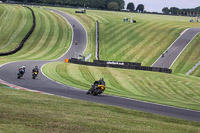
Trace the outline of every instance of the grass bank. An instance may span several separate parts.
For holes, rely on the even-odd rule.
[[[107,88],[104,94],[115,95],[125,97],[162,104],[175,106],[189,109],[200,110],[200,87],[199,78],[188,76],[182,74],[176,75],[154,72],[148,72],[142,71],[130,70],[111,68],[95,67],[79,65],[66,63],[51,63],[44,66],[43,70],[46,75],[52,79],[68,85],[73,86],[79,88],[88,90],[93,82],[98,79],[103,77],[105,79]]]
[[[135,62],[140,62],[144,65],[150,66],[176,39],[180,34],[182,32],[187,28],[192,27],[199,27],[200,25],[199,23],[191,23],[188,21],[192,18],[180,16],[159,15],[145,14],[136,13],[118,12],[109,11],[91,10],[87,10],[87,14],[76,14],[75,11],[80,9],[56,8],[64,11],[69,13],[77,18],[86,28],[88,32],[89,42],[88,47],[86,53],[94,53],[95,49],[95,23],[97,19],[100,23],[100,58],[104,60],[130,61]],[[124,23],[123,20],[125,17],[129,18],[131,17],[138,22],[136,23]]]
[[[30,10],[21,6],[22,7],[20,7],[16,5],[4,5],[0,4],[0,33],[1,31],[0,38],[0,53],[7,52],[8,52],[16,48],[20,43],[25,36],[31,28],[33,19],[32,20],[32,15]]]
[[[30,132],[52,132],[56,133],[61,132],[85,132],[89,133],[100,132],[122,132],[120,133],[129,132],[161,132],[165,133],[172,132],[179,132],[183,133],[200,132],[200,123],[188,121],[147,113],[111,106],[71,99],[35,93],[24,91],[8,89],[8,87],[0,84],[0,119],[1,117],[0,126],[0,132],[19,132],[23,133]]]
[[[33,10],[35,14],[36,18],[36,26],[34,31],[24,45],[24,47],[18,52],[16,54],[2,57],[0,57],[0,64],[1,64],[12,61],[21,60],[50,60],[55,59],[59,57],[65,53],[68,49],[71,43],[72,35],[72,31],[70,27],[66,21],[60,16],[53,12],[51,12],[45,9],[35,7],[31,7]],[[10,6],[13,8],[16,6],[12,5]],[[0,31],[1,33],[1,28]]]

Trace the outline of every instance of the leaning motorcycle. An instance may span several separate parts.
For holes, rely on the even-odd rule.
[[[95,81],[94,83],[91,87],[87,92],[87,94],[93,94],[95,96],[99,94],[102,94],[105,90],[106,86],[105,85],[105,81],[104,83],[103,79],[102,79],[98,81]]]
[[[20,71],[17,75],[18,80],[19,79],[23,76],[24,72],[25,71]]]
[[[33,72],[32,77],[34,79],[37,77],[38,73],[39,72]]]

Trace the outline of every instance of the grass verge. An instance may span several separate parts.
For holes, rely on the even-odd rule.
[[[0,119],[1,117],[0,126],[0,132],[19,132],[23,133],[30,132],[52,132],[56,133],[61,132],[85,132],[89,133],[98,132],[151,132],[161,132],[165,133],[174,132],[188,133],[195,132],[200,132],[200,123],[182,120],[173,118],[146,113],[112,106],[105,105],[89,102],[66,98],[35,93],[24,91],[8,89],[8,87],[0,84]]]

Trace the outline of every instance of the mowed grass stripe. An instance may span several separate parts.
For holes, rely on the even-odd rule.
[[[2,6],[6,9],[3,10],[5,10],[2,17],[0,21],[1,25],[0,26],[0,31],[5,34],[1,34],[0,37],[1,42],[0,47],[0,52],[7,52],[16,48],[19,44],[23,38],[30,29],[32,25],[31,26],[32,20],[32,15],[29,9],[27,9],[23,7],[20,8],[16,6],[10,6],[12,5],[4,6],[6,5]]]
[[[27,22],[27,12],[25,8],[23,8],[23,9],[25,13],[21,12],[22,13],[19,13],[23,15],[19,15],[21,16],[17,19],[21,18],[19,19],[24,21],[20,21],[17,25],[18,25],[17,29],[14,30],[16,31],[14,31],[12,36],[10,37],[8,42],[4,45],[4,47],[8,47],[8,45],[11,50],[17,47],[15,45],[13,46],[10,44],[15,41],[18,36],[19,36],[20,32],[22,32],[22,30]]]
[[[167,29],[169,27],[162,26],[164,27],[160,26],[158,27],[160,27],[157,32],[150,34],[152,33],[148,33],[151,35],[146,36],[145,40],[147,41],[143,42],[142,40],[143,45],[141,45],[138,49],[136,48],[132,49],[132,48],[129,49],[130,53],[132,53],[130,56],[128,51],[125,53],[127,53],[127,57],[129,57],[133,59],[135,58],[139,59],[139,61],[144,63],[145,64],[149,65],[153,63],[151,59],[152,59],[152,53],[157,54],[155,50],[156,50],[157,47],[159,47],[159,51],[162,52],[168,48],[171,44],[172,43],[165,43],[164,45],[164,41],[168,39],[165,35],[161,34],[160,35],[160,31]],[[147,64],[147,61],[149,61],[149,64]],[[151,29],[154,31],[155,31],[155,29]],[[171,34],[170,32],[169,34]]]
[[[139,30],[145,29],[145,25],[147,29],[147,26],[148,28],[149,23],[144,23],[146,24],[139,24],[135,27],[131,27],[130,29],[130,24],[125,25],[127,26],[122,26],[125,24],[121,24],[120,27],[124,27],[123,28],[120,32],[116,34],[116,32],[112,31],[114,32],[107,33],[109,34],[113,34],[113,37],[107,37],[107,40],[105,40],[108,44],[107,48],[109,49],[105,51],[108,51],[107,53],[111,53],[109,52],[114,51],[115,51],[115,53],[117,48],[118,50],[120,46],[122,49],[124,46],[122,47],[121,46],[121,42],[124,42],[121,40],[126,39],[127,39],[126,43],[122,45],[126,45],[128,42],[129,39],[130,41],[129,37],[131,34],[131,37],[134,41],[133,36],[135,37],[139,36]],[[103,46],[101,47],[105,49],[104,50],[106,49]],[[113,47],[116,48],[113,50],[112,46]],[[106,42],[102,42],[102,44],[104,43]],[[116,28],[115,31],[117,28],[116,26]],[[106,37],[105,34],[104,36]],[[117,35],[117,39],[116,37]],[[124,32],[125,31],[127,32]]]
[[[26,14],[26,11],[21,9],[22,10],[16,9],[16,7],[11,9],[7,12],[6,17],[3,18],[4,23],[1,23],[1,31],[5,34],[2,34],[1,39],[1,50],[2,52],[6,51],[5,52],[13,49],[14,46],[14,48],[19,44],[15,43],[14,44],[14,45],[9,44],[14,40],[12,39],[17,39],[15,34],[17,34],[16,32],[21,29],[20,28],[21,24],[25,22],[27,18],[26,18],[22,16]],[[13,21],[14,20],[16,21]]]
[[[37,42],[38,46],[36,47],[34,47],[34,49],[32,51],[33,54],[37,56],[34,57],[38,57],[38,53],[42,52],[41,53],[45,51],[45,49],[48,45],[46,42],[50,41],[48,39],[49,36],[51,39],[52,35],[50,34],[49,34],[51,30],[52,30],[50,25],[51,21],[50,19],[49,21],[48,15],[46,13],[42,12],[40,12],[40,16],[42,16],[39,18],[42,18],[40,23],[42,23],[42,28],[44,28],[44,31],[40,33],[39,37],[40,35],[41,37],[39,39],[38,44]]]
[[[53,15],[49,14],[53,17],[54,16],[54,25],[52,25],[52,27],[56,27],[56,31],[54,33],[54,38],[51,39],[51,41],[50,45],[52,45],[53,46],[49,52],[44,55],[47,59],[52,58],[53,56],[51,55],[54,55],[54,59],[55,57],[59,57],[60,55],[60,53],[65,53],[67,48],[69,48],[69,46],[71,43],[72,35],[70,34],[71,32],[72,31],[67,29],[70,27],[67,27],[67,22],[62,20],[64,19],[63,18],[53,13],[55,15]],[[55,50],[56,49],[58,50]]]
[[[44,55],[50,51],[48,50],[50,50],[54,47],[55,43],[56,42],[59,35],[58,32],[59,34],[58,29],[58,28],[59,27],[55,26],[56,21],[55,23],[54,21],[50,14],[48,14],[48,10],[46,14],[45,12],[44,18],[45,18],[44,22],[46,22],[45,25],[45,31],[43,35],[42,35],[43,37],[41,38],[39,44],[40,42],[41,46],[39,49],[43,52],[37,52],[33,53],[37,56],[33,57],[36,59],[43,56]]]
[[[128,60],[134,59],[135,58],[139,60],[139,62],[144,62],[143,60],[151,58],[153,52],[155,47],[157,46],[153,43],[162,43],[162,41],[164,41],[159,39],[163,37],[161,33],[160,35],[160,31],[165,30],[166,27],[158,24],[158,28],[157,25],[155,27],[151,26],[149,26],[153,28],[147,31],[146,30],[146,34],[140,33],[140,37],[138,37],[139,41],[133,44],[135,45],[131,45],[125,49],[122,53],[127,53],[123,55],[123,56],[119,54],[117,57],[118,58],[122,58],[122,60],[125,60],[128,56]],[[163,46],[167,47],[167,45],[162,45]],[[157,32],[154,31],[158,30],[157,31]],[[168,44],[169,47],[170,44]],[[155,32],[152,32],[153,31]],[[143,39],[144,38],[146,39]]]
[[[34,31],[29,39],[27,40],[26,44],[29,44],[25,46],[27,47],[24,47],[23,51],[29,51],[23,54],[24,55],[19,56],[19,58],[24,57],[26,57],[27,58],[32,56],[33,55],[35,54],[33,53],[39,51],[42,46],[40,42],[44,40],[41,40],[45,32],[46,23],[44,17],[43,15],[42,17],[42,14],[36,10],[34,10],[36,18],[36,26]],[[35,45],[33,44],[37,44],[37,48]]]
[[[34,31],[24,45],[24,46],[20,51],[13,55],[11,55],[4,57],[0,57],[0,64],[1,64],[12,61],[21,60],[50,60],[55,59],[59,57],[65,53],[69,47],[71,43],[72,35],[72,31],[70,27],[66,21],[62,17],[55,13],[51,13],[50,11],[41,9],[42,8],[33,8],[35,7],[31,8],[34,10],[36,17],[36,27]],[[32,24],[32,22],[31,13],[27,8],[28,18],[28,24],[27,22],[26,27],[30,26],[31,28]],[[11,5],[11,9],[15,7],[16,6]],[[31,22],[30,24],[29,22],[30,20]]]
[[[149,32],[148,31],[144,33],[147,35],[145,35],[142,33],[140,32],[142,31],[149,27],[151,27],[148,23],[148,25],[147,24],[145,28],[145,26],[141,26],[143,27],[138,31],[134,29],[132,29],[133,33],[132,34],[130,29],[130,33],[127,34],[125,38],[125,35],[124,38],[123,36],[119,42],[118,40],[118,47],[116,47],[116,48],[113,52],[114,55],[112,55],[116,58],[113,60],[123,60],[121,59],[124,55],[125,57],[125,61],[127,61],[127,57],[129,56],[125,55],[131,50],[134,49],[134,51],[141,52],[137,50],[140,49],[142,46],[143,48],[143,42],[144,44],[143,40],[144,36],[149,35],[149,33],[152,29],[149,29]],[[126,37],[129,41],[132,38],[132,39],[136,41],[137,42],[135,42],[131,44],[128,42],[123,45],[123,47],[121,47],[121,42],[125,42],[123,40],[125,39]],[[135,35],[134,38],[131,37],[134,37],[131,35]],[[133,47],[133,48],[130,47],[134,46]],[[151,24],[154,25],[156,24]],[[138,39],[133,39],[136,38]],[[108,54],[110,54],[109,52]],[[116,52],[117,51],[119,52]]]
[[[6,14],[8,10],[9,9],[4,6],[0,5],[0,19],[1,25],[3,21],[4,23],[4,19],[1,18],[6,17]],[[1,28],[2,24],[1,26],[0,24],[0,30]]]
[[[163,104],[192,109],[200,110],[200,103],[198,99],[200,99],[200,87],[199,78],[192,78],[188,76],[180,75],[175,75],[167,74],[152,72],[147,72],[132,70],[128,70],[112,68],[107,68],[86,66],[64,63],[51,63],[44,66],[44,72],[51,66],[57,66],[51,71],[53,71],[51,75],[46,74],[51,78],[68,85],[88,90],[93,82],[93,79],[97,80],[103,77],[105,79],[107,88],[105,94],[115,95],[120,96],[131,98]],[[61,77],[70,81],[64,82],[59,78]],[[53,73],[57,75],[56,71],[58,71],[58,75],[62,75],[57,78]],[[57,68],[59,70],[53,70]],[[49,68],[52,69],[52,67]]]
[[[107,40],[108,44],[108,47],[107,45],[108,50],[106,50],[107,52],[107,54],[111,54],[116,53],[116,49],[117,50],[120,48],[118,47],[125,48],[128,43],[129,45],[128,39],[129,41],[128,37],[131,35],[135,34],[134,38],[135,37],[137,37],[138,36],[137,31],[140,28],[145,27],[145,25],[141,26],[139,24],[138,29],[136,26],[135,28],[137,29],[131,28],[130,29],[130,25],[128,26],[127,24],[127,26],[122,29],[122,30],[117,33],[113,32],[115,33],[107,33],[109,34],[113,34],[113,37],[107,39],[108,41]],[[124,43],[123,47],[121,47],[121,41],[122,43],[125,38],[128,40]],[[119,52],[117,52],[117,53],[121,53]],[[121,27],[123,27],[122,25]],[[132,35],[131,37],[133,37]],[[125,31],[127,32],[124,32]],[[105,48],[104,49],[105,51]]]
[[[137,47],[131,48],[131,47],[126,49],[128,50],[123,52],[128,54],[124,56],[122,56],[122,60],[125,60],[127,56],[128,58],[128,60],[134,61],[138,60],[139,62],[143,62],[144,64],[142,65],[145,65],[150,66],[153,62],[154,61],[153,57],[155,57],[155,59],[159,58],[155,56],[160,55],[161,55],[161,53],[167,49],[167,47],[172,44],[167,42],[169,42],[168,38],[166,38],[166,36],[162,34],[161,35],[159,31],[156,33],[148,33],[153,35],[150,35],[146,36],[145,41],[137,42],[139,43]],[[163,30],[165,30],[166,27],[162,28],[164,29],[160,29],[160,31]],[[165,42],[166,39],[166,44]],[[120,59],[120,56],[119,57]]]
[[[28,40],[26,49],[27,53],[22,55],[29,59],[37,59],[41,58],[46,59],[52,59],[61,56],[61,53],[64,53],[69,47],[71,39],[71,35],[67,35],[72,31],[69,32],[68,29],[67,22],[62,18],[56,14],[51,14],[49,10],[34,9],[34,10],[36,13],[36,19],[37,23],[36,28],[33,34],[29,40]],[[34,44],[38,44],[36,48]],[[31,51],[29,50],[30,48],[31,50]],[[36,56],[31,56],[34,55]],[[62,25],[61,23],[62,21]],[[58,40],[59,38],[59,42]]]

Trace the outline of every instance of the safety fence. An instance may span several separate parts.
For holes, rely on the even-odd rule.
[[[36,20],[35,15],[33,11],[30,7],[26,6],[23,6],[31,10],[33,19],[33,24],[30,30],[29,31],[20,43],[16,49],[15,47],[15,49],[8,52],[2,53],[0,53],[0,56],[4,56],[13,54],[17,52],[22,49],[23,46],[26,41],[30,36],[34,30],[36,25]]]
[[[86,62],[79,59],[73,58],[72,58],[67,61],[70,63],[71,63],[83,65],[93,66],[106,67],[120,68],[127,69],[141,70],[148,71],[161,72],[166,73],[170,73],[171,75],[172,71],[173,70],[166,68],[153,67],[145,66],[141,66],[141,63],[130,62],[126,62],[112,61],[95,60],[92,62]]]

